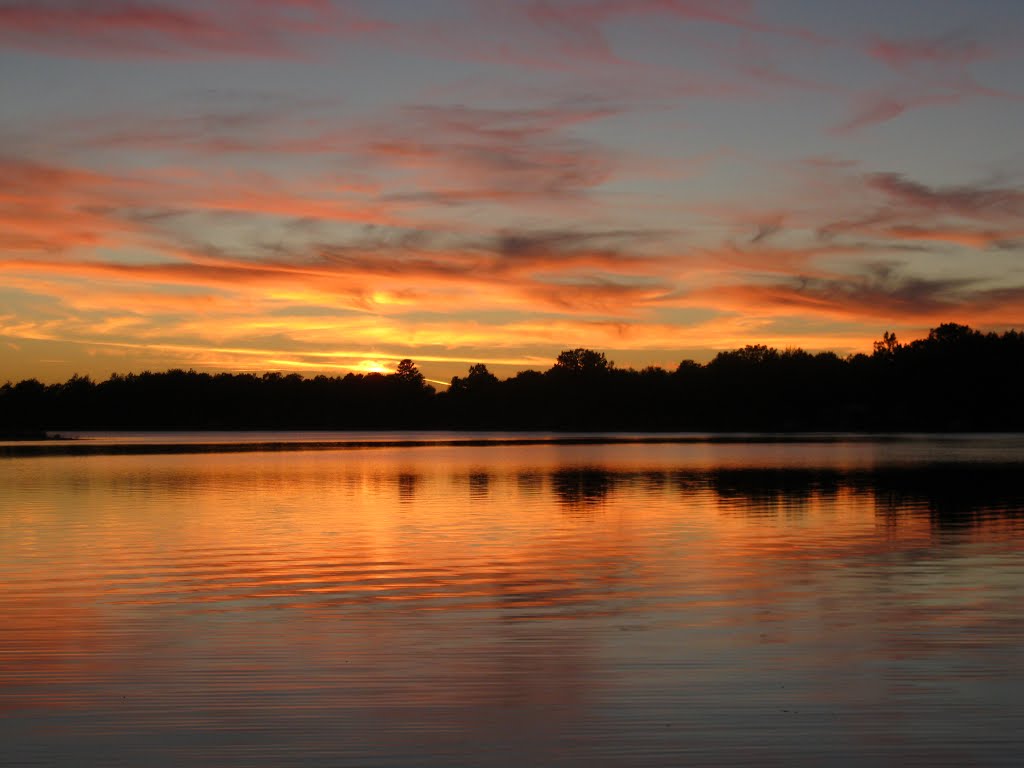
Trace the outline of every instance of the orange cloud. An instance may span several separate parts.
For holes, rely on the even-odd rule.
[[[117,243],[132,226],[118,220],[109,213],[109,201],[126,187],[125,181],[115,177],[81,168],[39,164],[16,158],[0,157],[0,248],[5,254],[22,253],[53,253],[81,247],[93,247]]]
[[[996,247],[1024,239],[1024,229],[982,230],[972,228],[938,227],[926,227],[910,225],[896,225],[883,230],[882,234],[897,239],[904,240],[943,243],[979,249]]]

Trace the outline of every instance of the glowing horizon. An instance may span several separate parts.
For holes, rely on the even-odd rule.
[[[297,0],[133,0],[0,0],[0,86],[5,108],[0,157],[0,381],[182,368],[323,373],[387,371],[409,357],[432,382],[443,383],[481,361],[502,377],[527,368],[546,369],[563,348],[596,348],[621,366],[674,365],[748,344],[866,353],[886,329],[909,340],[946,321],[995,331],[1024,327],[1024,159],[1015,127],[1024,121],[1018,37],[1024,30],[1024,8],[1009,0],[978,4],[955,0],[923,11],[876,2],[747,2],[743,0],[544,0],[506,3]]]

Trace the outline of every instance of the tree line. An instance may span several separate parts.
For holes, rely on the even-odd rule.
[[[603,353],[583,348],[564,351],[547,371],[526,370],[502,381],[479,363],[440,392],[428,384],[412,360],[401,360],[395,372],[306,377],[296,374],[206,373],[180,369],[113,376],[103,382],[76,375],[65,382],[47,385],[33,378],[0,386],[0,435],[24,436],[40,430],[109,429],[437,429],[699,431],[1024,431],[1024,333],[985,333],[950,322],[931,330],[926,338],[903,344],[887,331],[871,353],[847,356],[754,345],[720,353],[706,364],[684,359],[674,370],[618,368]]]

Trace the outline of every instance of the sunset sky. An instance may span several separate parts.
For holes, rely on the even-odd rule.
[[[991,331],[1024,326],[1024,5],[1020,0],[279,0],[0,0],[0,381],[181,368],[325,373],[393,369],[397,359],[412,357],[428,377],[442,382],[481,361],[501,377],[525,368],[547,369],[560,350],[580,346],[602,350],[620,366],[674,365],[751,343],[864,352],[887,329],[908,340],[947,320]]]

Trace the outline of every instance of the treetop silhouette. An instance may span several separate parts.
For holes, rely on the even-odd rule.
[[[0,386],[0,435],[19,436],[40,430],[105,429],[421,429],[709,431],[878,430],[883,431],[1024,430],[1024,400],[1017,391],[1024,376],[1024,335],[1018,332],[986,333],[949,322],[932,330],[927,337],[904,344],[887,330],[870,353],[841,358],[833,353],[752,345],[718,354],[707,364],[683,359],[674,370],[618,368],[600,352],[584,348],[564,350],[547,371],[526,370],[501,381],[482,362],[470,366],[466,375],[452,377],[450,388],[437,393],[410,358],[401,360],[392,374],[369,373],[305,378],[297,374],[206,373],[180,370],[117,374],[102,382],[78,374],[62,383],[46,385],[33,378]]]

